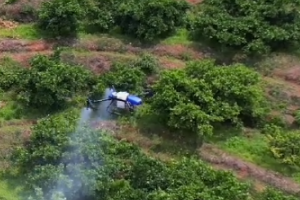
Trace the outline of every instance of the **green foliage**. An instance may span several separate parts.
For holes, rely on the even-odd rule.
[[[14,4],[18,2],[18,0],[7,0],[3,3],[6,4]]]
[[[120,1],[114,0],[90,0],[88,1],[81,1],[80,3],[85,10],[86,10],[86,14],[84,22],[84,24],[88,29],[92,29],[94,31],[106,32],[113,28],[116,24],[115,25],[115,20],[117,12],[118,7],[120,3]]]
[[[152,75],[158,72],[160,65],[156,58],[149,54],[142,54],[139,58],[133,61],[128,64],[118,63],[120,62],[113,63],[110,71],[99,77],[99,80],[95,86],[94,90],[92,95],[96,96],[98,95],[102,95],[106,87],[114,86],[117,90],[121,90],[128,91],[134,93],[142,93],[143,89],[146,84],[146,80],[147,76]]]
[[[238,49],[242,49],[248,53],[256,53],[258,54],[267,52],[271,50],[281,49],[287,47],[294,42],[298,42],[300,38],[299,30],[300,26],[300,16],[298,10],[300,2],[291,0],[285,1],[271,1],[267,0],[255,1],[250,1],[244,0],[238,1],[216,0],[204,0],[199,7],[200,11],[198,14],[195,25],[197,36],[204,38],[218,44],[229,47],[233,47]]]
[[[116,21],[119,26],[123,32],[130,35],[141,39],[150,41],[168,36],[169,35],[174,32],[176,28],[184,24],[184,21],[186,13],[189,8],[189,4],[183,0],[154,0],[144,1],[132,0],[128,0],[120,4]]]
[[[87,198],[93,200],[100,196],[102,200],[117,199],[134,199],[138,200],[143,199],[153,200],[162,198],[179,199],[185,198],[192,199],[215,199],[234,200],[247,199],[249,196],[249,186],[239,182],[230,172],[215,171],[197,159],[191,158],[169,163],[162,162],[149,157],[144,154],[134,145],[121,141],[115,140],[105,133],[82,127],[73,132],[76,119],[76,114],[71,111],[64,114],[55,116],[41,120],[33,130],[32,137],[27,145],[17,150],[13,156],[15,166],[19,168],[19,172],[24,176],[25,186],[32,191],[36,191],[37,195],[46,199],[50,199],[60,191],[68,199],[76,200]]]
[[[58,61],[50,59],[46,56],[38,55],[31,60],[31,68],[24,73],[20,75],[20,79],[22,79],[21,87],[20,89],[19,98],[30,105],[35,107],[58,108],[62,106],[67,102],[68,98],[72,98],[76,93],[88,90],[94,83],[94,78],[91,72],[84,68],[79,66],[73,66],[57,62]]]
[[[299,126],[300,124],[300,110],[297,110],[295,116],[296,122]]]
[[[216,66],[212,60],[201,60],[203,61],[189,63],[186,68],[164,72],[161,76],[158,82],[154,87],[156,94],[153,98],[152,105],[153,112],[161,113],[165,116],[161,118],[171,127],[190,131],[199,135],[212,134],[213,123],[220,123],[229,122],[238,125],[243,122],[247,125],[255,125],[263,118],[266,111],[264,107],[265,98],[261,84],[261,79],[258,73],[242,65],[237,64],[230,66]]]
[[[269,133],[268,138],[269,146],[270,150],[275,158],[280,159],[281,162],[287,164],[291,166],[300,166],[300,156],[299,158],[300,150],[300,135],[299,131],[293,131],[285,132],[281,129],[276,129],[276,131]]]
[[[24,111],[21,106],[17,104],[14,102],[8,102],[10,103],[6,103],[6,105],[0,109],[0,120],[3,119],[9,121],[7,120],[17,119],[21,119],[22,116]]]
[[[99,82],[103,81],[105,86],[109,87],[113,86],[118,90],[122,90],[130,92],[141,92],[143,86],[144,86],[146,79],[146,75],[139,68],[119,63],[114,63],[110,71],[105,74],[105,75],[100,77],[101,81]]]
[[[24,70],[22,69],[20,65],[9,58],[4,58],[0,60],[0,89],[6,91],[14,87],[18,86],[19,82],[20,82],[19,77],[19,75],[23,73]]]
[[[77,0],[53,0],[51,1],[47,1],[43,2],[42,6],[39,12],[38,23],[38,27],[49,35],[55,37],[61,36],[63,37],[76,36],[79,26],[79,21],[83,14],[83,10]]]
[[[133,64],[133,66],[138,68],[142,71],[147,75],[152,75],[159,71],[158,70],[160,66],[160,65],[157,59],[151,55],[149,54],[142,54],[141,57],[136,60]]]
[[[279,191],[275,190],[271,188],[268,188],[262,192],[259,198],[261,200],[296,200],[299,198],[290,195],[286,195]]]
[[[62,155],[62,151],[64,150],[64,146],[68,143],[68,134],[74,131],[76,123],[78,118],[78,114],[76,110],[69,110],[62,114],[54,115],[50,117],[44,118],[38,121],[37,125],[33,127],[32,132],[31,138],[30,142],[26,144],[26,151],[22,148],[17,148],[15,154],[18,156],[13,156],[13,160],[19,167],[21,173],[27,173],[36,166],[41,165],[46,165],[55,163],[59,162]]]

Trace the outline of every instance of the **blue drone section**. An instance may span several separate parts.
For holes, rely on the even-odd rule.
[[[132,105],[133,106],[138,106],[142,104],[142,99],[137,96],[129,94],[126,101]],[[116,99],[116,97],[113,93],[113,92],[117,92],[113,89],[110,89],[109,99]]]
[[[134,106],[138,106],[142,104],[142,99],[134,95],[128,95],[127,100],[130,104]]]

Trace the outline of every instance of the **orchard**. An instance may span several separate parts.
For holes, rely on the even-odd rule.
[[[13,31],[13,42],[21,41],[17,49],[0,46],[0,142],[8,140],[14,134],[22,141],[9,144],[0,144],[5,150],[0,149],[0,174],[22,183],[20,195],[24,198],[6,199],[55,200],[184,200],[298,200],[300,190],[299,96],[290,94],[300,91],[297,73],[300,32],[299,1],[282,1],[245,1],[205,0],[198,3],[181,0],[127,0],[123,1],[109,0],[53,0],[39,2],[37,7],[26,7],[27,11],[22,10],[21,17],[30,19],[31,23]],[[144,103],[132,112],[117,116],[111,121],[99,117],[96,125],[82,121],[97,112],[84,107],[88,97],[104,95],[105,89],[113,87],[118,91],[125,91],[138,96],[148,89],[152,92],[150,96],[140,95]],[[268,183],[275,175],[265,181],[250,176],[254,170],[249,165],[278,171],[289,178],[274,184]],[[267,65],[272,65],[271,75],[263,75],[259,69],[263,63],[260,59],[270,59],[283,53],[293,56],[292,68],[281,68],[285,63],[285,58]],[[216,48],[246,57],[238,62],[225,63],[217,57]],[[250,165],[231,163],[231,167],[225,166],[227,152]],[[210,162],[201,157],[203,149],[210,145],[224,153],[211,150],[209,157],[216,162]],[[279,186],[284,183],[290,183],[299,190],[285,191]],[[0,23],[0,40],[9,33]],[[114,124],[113,128],[96,127],[100,124]],[[5,5],[15,6],[18,1],[7,1]],[[274,89],[276,84],[290,86],[286,88]],[[263,189],[257,189],[257,182],[263,182]],[[291,122],[283,121],[287,114]],[[281,75],[289,71],[288,78]],[[144,131],[144,125],[150,127],[148,131]],[[241,175],[242,171],[249,174],[245,177]],[[23,31],[27,25],[31,29]],[[228,168],[238,173],[228,172]],[[32,51],[28,57],[26,51]],[[35,48],[39,53],[33,54]],[[0,186],[0,200],[2,194]]]

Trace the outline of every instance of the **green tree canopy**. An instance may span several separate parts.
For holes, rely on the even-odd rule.
[[[184,24],[184,21],[186,13],[189,8],[189,4],[183,0],[150,0],[146,1],[132,0],[128,0],[121,3],[118,11],[117,20],[117,25],[121,27],[122,32],[141,39],[150,41],[164,37],[165,37],[174,32],[176,28]]]
[[[22,81],[19,90],[19,97],[31,106],[40,107],[50,108],[59,107],[63,106],[69,98],[73,97],[76,93],[89,90],[94,83],[93,81],[95,80],[93,74],[88,70],[80,66],[74,66],[58,62],[49,58],[48,56],[39,55],[34,57],[31,61],[31,68],[27,70],[19,76]]]
[[[146,75],[141,69],[139,66],[131,66],[127,64],[118,63],[114,63],[111,68],[111,70],[102,76],[99,77],[99,82],[102,83],[103,81],[104,85],[105,85],[109,87],[113,86],[118,90],[122,90],[130,92],[141,92],[142,88],[144,85],[146,81]]]
[[[259,74],[252,70],[240,64],[236,64],[231,66],[216,66],[213,60],[201,60],[203,61],[192,62],[188,64],[186,68],[169,71],[164,72],[157,83],[154,87],[156,94],[153,98],[151,106],[154,112],[163,114],[163,118],[170,127],[181,129],[202,135],[205,134],[211,134],[214,123],[228,123],[238,124],[243,123],[247,125],[254,125],[261,120],[265,113],[265,98]]]
[[[77,124],[79,116],[77,110],[71,110],[40,120],[33,129],[31,137],[26,145],[17,149],[12,157],[13,165],[23,177],[25,187],[34,200],[55,200],[59,199],[76,200],[88,199],[93,200],[99,199],[106,200],[143,200],[186,199],[190,200],[199,199],[216,199],[231,200],[252,199],[250,193],[250,185],[238,181],[231,172],[217,171],[208,166],[197,158],[186,158],[166,162],[150,157],[144,153],[135,145],[114,139],[110,133],[88,128],[84,123]],[[272,190],[269,190],[261,194],[261,198],[254,198],[259,200],[278,199],[293,200],[297,199]]]
[[[239,182],[233,175],[228,172],[223,172],[215,171],[196,159],[184,159],[180,161],[166,163],[149,157],[141,151],[137,146],[121,141],[117,141],[104,132],[89,129],[82,126],[76,129],[76,120],[79,116],[72,110],[60,115],[53,115],[52,117],[43,119],[37,124],[33,130],[31,138],[27,145],[17,150],[13,156],[14,166],[18,167],[21,174],[24,175],[25,186],[32,191],[37,188],[41,188],[44,197],[47,199],[61,191],[67,199],[78,200],[87,198],[93,200],[100,196],[103,200],[116,199],[134,199],[138,200],[143,199],[154,200],[163,198],[178,199],[185,197],[190,199],[207,198],[223,198],[226,200],[236,200],[245,199],[249,196],[248,192],[249,186]]]
[[[233,47],[238,49],[242,49],[247,52],[254,53],[262,53],[271,50],[281,49],[290,45],[294,42],[299,42],[300,36],[300,15],[298,11],[299,10],[300,2],[291,0],[242,0],[238,1],[218,0],[204,0],[199,7],[200,11],[197,16],[197,21],[195,26],[197,31],[197,35],[218,44],[229,47]]]
[[[39,10],[37,26],[42,30],[45,31],[48,35],[56,37],[61,36],[63,37],[76,36],[79,29],[79,21],[84,15],[84,9],[80,5],[77,0],[52,0],[50,1],[45,1],[43,2],[40,10]]]

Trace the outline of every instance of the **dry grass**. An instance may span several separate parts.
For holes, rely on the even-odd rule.
[[[36,12],[39,8],[41,4],[41,3],[46,0],[16,0],[15,3],[7,4],[6,2],[8,1],[4,0],[0,0],[0,17],[11,20],[22,22],[31,22],[35,20],[36,18]]]
[[[0,18],[0,28],[8,29],[12,29],[17,27],[18,25],[18,23],[16,22],[5,20]]]

